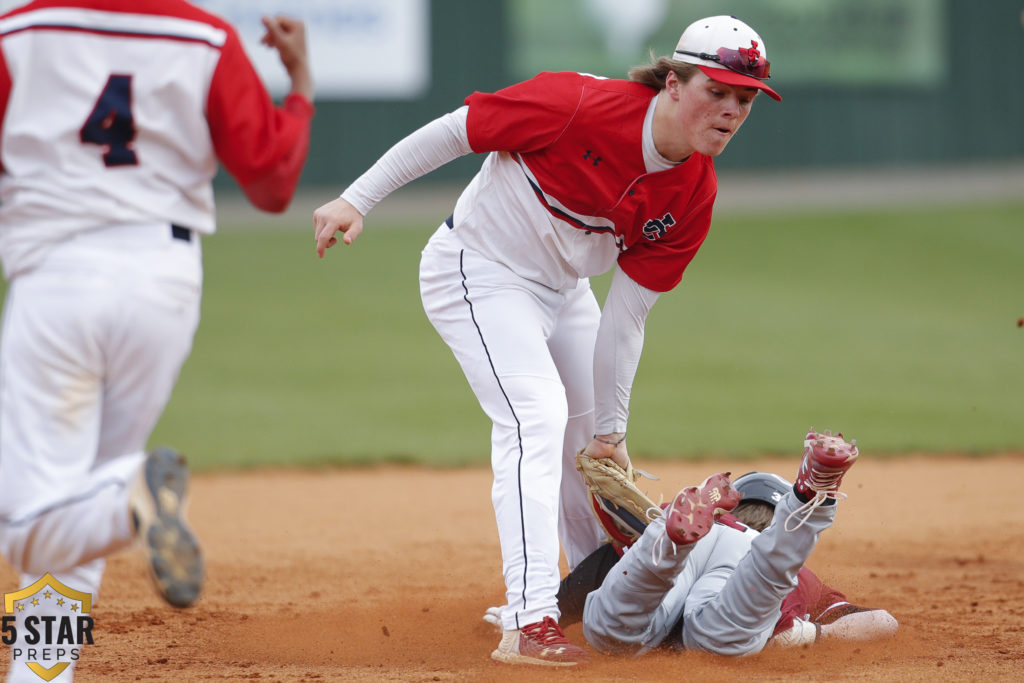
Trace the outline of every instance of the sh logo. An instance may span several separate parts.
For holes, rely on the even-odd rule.
[[[642,229],[643,234],[646,239],[653,241],[658,239],[665,235],[669,227],[676,223],[670,213],[666,213],[661,219],[649,219]]]

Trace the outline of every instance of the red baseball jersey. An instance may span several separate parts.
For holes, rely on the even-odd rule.
[[[248,59],[235,30],[227,22],[183,0],[38,0],[0,17],[0,165],[0,250],[7,275],[32,266],[51,244],[78,232],[113,224],[171,222],[205,234],[215,230],[212,182],[219,160],[259,209],[282,211],[292,198],[307,152],[313,105],[301,95],[290,95],[280,107],[275,106]]]
[[[534,78],[493,93],[474,93],[465,100],[469,108],[467,126],[469,143],[476,152],[500,151],[510,153],[524,172],[537,199],[552,217],[591,235],[613,235],[619,250],[618,265],[635,281],[652,290],[665,292],[675,287],[708,233],[717,186],[712,158],[696,153],[669,170],[648,172],[641,149],[644,120],[656,91],[646,85],[571,72],[540,74]]]

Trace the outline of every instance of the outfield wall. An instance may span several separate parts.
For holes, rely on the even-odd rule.
[[[719,169],[784,169],[1000,162],[1024,159],[1024,30],[1020,0],[905,0],[891,4],[853,0],[829,0],[833,24],[848,14],[858,33],[845,41],[836,29],[834,52],[798,50],[799,35],[826,49],[833,36],[820,34],[829,17],[811,16],[818,1],[809,2],[806,34],[781,22],[779,4],[750,3],[751,22],[764,33],[776,71],[774,83],[784,96],[784,102],[758,101],[741,134],[719,161]],[[421,96],[402,100],[317,100],[313,148],[302,182],[309,187],[347,184],[400,137],[459,104],[472,90],[493,90],[520,79],[523,70],[551,61],[551,69],[578,67],[557,56],[546,57],[528,42],[530,27],[523,28],[534,0],[433,0],[429,5],[430,79]],[[479,158],[464,158],[432,173],[433,180],[462,180],[479,166]],[[583,36],[589,25],[582,16],[578,23],[554,26],[565,41]],[[871,60],[853,53],[872,36],[879,38]],[[672,50],[663,30],[648,45],[661,54]],[[690,6],[671,0],[650,0],[666,4],[668,16],[679,16]],[[554,6],[562,10],[588,0],[562,0]],[[786,38],[772,45],[769,36],[782,33]],[[863,61],[862,79],[855,69]],[[855,13],[857,7],[875,8]]]

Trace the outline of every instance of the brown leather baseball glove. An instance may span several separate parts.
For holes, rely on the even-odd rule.
[[[576,455],[577,467],[591,495],[592,506],[598,520],[605,529],[610,542],[619,546],[628,546],[637,540],[652,519],[651,514],[658,514],[661,508],[635,485],[641,475],[651,479],[657,478],[630,466],[625,470],[609,458],[596,459],[587,456],[581,451]]]

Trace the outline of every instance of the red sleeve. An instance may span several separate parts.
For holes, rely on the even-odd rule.
[[[579,105],[583,90],[583,75],[573,72],[544,72],[531,79],[492,93],[475,92],[464,100],[469,107],[467,123],[468,140],[473,151],[479,153],[494,151],[526,152],[543,148],[558,138],[565,129]]]
[[[227,171],[233,176],[254,206],[264,211],[280,212],[286,209],[294,194],[308,151],[313,106],[304,96],[289,94],[282,107],[276,107],[244,52],[236,32],[231,28],[212,79],[207,106],[207,117],[215,152]]]

